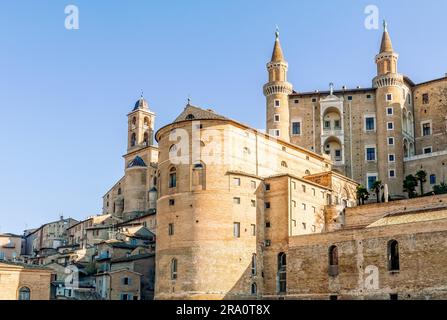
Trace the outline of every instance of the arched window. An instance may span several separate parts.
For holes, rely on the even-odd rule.
[[[189,114],[186,116],[186,120],[193,120],[195,118],[193,114]]]
[[[117,194],[120,195],[121,195],[122,191],[121,188],[118,188]]]
[[[149,127],[149,119],[150,118],[146,117],[144,119],[144,125],[145,127]]]
[[[399,251],[398,242],[395,240],[390,240],[388,243],[388,270],[391,271],[398,271],[400,270],[399,259]]]
[[[281,167],[287,168],[288,166],[286,162],[284,161],[281,162]]]
[[[309,170],[306,170],[305,173],[305,175],[310,175],[311,174]]]
[[[192,176],[192,185],[196,190],[202,188],[200,189],[205,189],[206,181],[206,175],[205,164],[201,162],[193,165]]]
[[[169,172],[169,188],[173,188],[176,187],[176,168],[174,167],[172,167]]]
[[[337,276],[338,274],[338,247],[334,245],[333,245],[329,247],[328,254],[328,265],[329,263],[328,270],[328,274],[331,276]]]
[[[286,254],[282,252],[278,254],[278,292],[281,293],[285,293],[286,291]]]
[[[18,300],[30,300],[30,289],[27,287],[21,287],[19,291],[19,295]]]
[[[145,134],[144,132],[144,141],[143,139],[144,145],[148,146],[149,142],[148,135],[147,131]]]
[[[252,283],[251,286],[251,294],[253,295],[257,295],[257,287],[256,283]]]
[[[137,134],[133,133],[132,132],[131,137],[130,143],[132,147],[136,145],[136,135]]]
[[[133,117],[132,120],[132,125],[134,125],[135,127],[136,123],[136,117]]]
[[[173,258],[171,261],[171,279],[173,280],[177,279],[177,259]]]
[[[256,275],[257,273],[257,265],[256,254],[253,254],[252,256],[251,269],[251,273],[252,275]]]

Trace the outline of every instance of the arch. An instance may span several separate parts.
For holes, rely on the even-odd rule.
[[[251,294],[253,295],[257,295],[257,287],[256,283],[252,283],[251,286]]]
[[[122,191],[121,187],[120,189],[119,187],[117,193],[119,195],[121,195]]]
[[[402,113],[402,129],[403,131],[408,133],[409,132],[408,123],[408,119],[407,115],[408,113],[406,109],[407,108],[403,108]]]
[[[169,153],[177,151],[177,145],[176,144],[172,144],[169,148]]]
[[[136,134],[134,133],[131,134],[130,143],[132,147],[136,145]]]
[[[341,130],[342,128],[341,114],[339,109],[335,107],[330,107],[326,109],[325,110],[323,116],[323,126],[324,130]]]
[[[415,155],[415,150],[414,143],[412,142],[410,142],[409,147],[409,156],[411,157]]]
[[[132,119],[132,125],[134,125],[135,127],[136,123],[136,118],[135,115]]]
[[[146,133],[145,131],[143,139],[144,145],[148,146],[149,142],[149,139],[147,131]]]
[[[393,239],[393,240],[388,241],[387,247],[388,265],[388,270],[391,271],[398,271],[400,270],[399,257],[399,246],[398,241]]]
[[[342,162],[343,160],[343,146],[339,138],[338,138],[334,136],[329,136],[324,143],[323,148],[325,154],[329,155],[332,161],[337,162]]]
[[[185,119],[187,120],[191,120],[195,119],[195,116],[192,114],[188,114]]]
[[[171,268],[171,278],[172,280],[176,280],[178,276],[177,272],[178,264],[176,257],[171,260],[170,270]]]
[[[281,161],[281,167],[285,168],[289,167],[288,166],[286,161]]]
[[[145,127],[149,127],[150,125],[150,121],[148,117],[144,117],[143,124]]]
[[[192,174],[192,186],[196,189],[205,189],[206,183],[206,167],[204,163],[200,162],[193,165]]]
[[[409,156],[409,144],[407,139],[404,139],[403,144],[404,158],[410,157]]]
[[[305,175],[311,175],[311,174],[310,170],[306,169],[308,170],[305,170]]]
[[[278,277],[277,275],[278,281],[278,293],[286,293],[287,284],[286,279],[286,265],[287,267],[286,260],[286,255],[283,251],[278,254]]]
[[[333,246],[330,246],[328,251],[329,265],[332,266],[338,266],[338,247],[335,245],[331,245]]]
[[[31,290],[30,291],[29,287],[24,286],[19,289],[18,296],[18,300],[30,300]]]
[[[176,169],[175,167],[171,167],[169,171],[169,177],[168,184],[169,188],[175,188],[177,184],[176,173]]]
[[[407,129],[411,136],[414,136],[414,120],[412,112],[409,111],[407,115]]]

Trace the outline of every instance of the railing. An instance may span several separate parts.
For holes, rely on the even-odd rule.
[[[344,130],[343,130],[340,128],[333,128],[335,129],[329,128],[323,128],[323,132],[322,135],[325,136],[340,136],[344,135]]]

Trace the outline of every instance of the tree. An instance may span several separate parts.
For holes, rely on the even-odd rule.
[[[435,195],[436,194],[446,194],[447,192],[447,184],[444,182],[443,181],[440,185],[436,185],[433,187]]]
[[[369,192],[368,192],[367,188],[362,185],[358,185],[357,188],[356,193],[359,205],[361,204],[364,205],[365,201],[368,200],[369,196]]]
[[[420,170],[416,173],[415,177],[418,179],[420,188],[420,194],[421,196],[424,195],[423,188],[423,184],[427,181],[426,179],[427,175],[426,171],[422,170]]]
[[[381,180],[375,180],[371,188],[371,192],[372,190],[376,195],[377,203],[380,203],[381,199],[380,198],[380,192],[383,188],[383,184],[382,184]]]
[[[408,193],[408,197],[410,198],[414,198],[416,195],[415,189],[418,184],[418,180],[415,176],[411,175],[407,175],[404,180],[403,183],[403,191]]]

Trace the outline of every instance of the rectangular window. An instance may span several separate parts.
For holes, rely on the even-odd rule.
[[[314,225],[312,225],[312,232],[316,232],[316,226]]]
[[[279,129],[275,129],[274,131],[274,135],[277,137],[281,136],[280,135],[280,130]]]
[[[256,181],[251,181],[251,187],[252,189],[256,189]]]
[[[294,181],[292,181],[292,187],[295,191],[296,189],[296,182]]]
[[[388,161],[391,162],[395,162],[395,155],[393,154],[389,154],[388,157]]]
[[[422,96],[423,105],[424,104],[428,104],[429,102],[429,95],[428,93],[424,93]]]
[[[302,223],[303,229],[306,230],[306,223]]]
[[[394,137],[388,137],[388,145],[391,145],[389,146],[394,145]]]
[[[280,107],[280,100],[274,100],[274,106],[276,107]]]
[[[240,223],[238,222],[234,222],[234,228],[233,233],[234,231],[234,237],[236,238],[240,238]]]
[[[274,117],[274,122],[280,122],[280,115],[279,114],[275,114]]]
[[[302,203],[302,208],[305,212],[307,207],[305,203]]]
[[[306,185],[302,185],[302,190],[305,194],[306,190]]]
[[[372,97],[370,94],[367,94],[366,97],[366,99],[370,100]]]
[[[376,148],[374,147],[367,147],[366,150],[366,160],[369,161],[376,161]]]
[[[266,222],[265,226],[266,228],[270,228],[271,227],[271,223],[270,222]]]
[[[394,122],[387,122],[387,130],[389,131],[394,130]]]
[[[339,130],[341,129],[340,120],[335,120],[334,123],[334,128],[335,130]]]
[[[392,107],[388,107],[387,110],[387,115],[389,116],[393,115],[393,108]]]
[[[169,206],[174,206],[175,204],[175,200],[173,199],[169,199]]]
[[[390,169],[392,170],[389,170],[389,178],[395,178],[396,176],[395,170],[394,169]]]
[[[431,174],[430,177],[430,183],[431,185],[435,185],[436,183],[436,176],[435,174]]]
[[[293,227],[296,227],[296,220],[292,219],[292,223]]]
[[[423,153],[425,154],[429,154],[432,153],[432,147],[426,147],[423,149]]]
[[[312,195],[315,196],[316,195],[316,191],[315,188],[312,188]]]
[[[171,222],[168,226],[168,233],[170,236],[174,235],[174,224],[172,223]]]
[[[294,100],[294,103],[297,104],[299,103],[299,100]]]
[[[422,135],[425,136],[430,136],[431,134],[431,123],[429,122],[426,122],[422,123]]]
[[[330,129],[331,128],[330,121],[324,121],[324,129]]]
[[[270,190],[270,184],[265,184],[265,190],[268,191]]]
[[[318,101],[317,100],[316,98],[312,98],[312,102],[314,103]]]
[[[348,96],[348,101],[352,101],[353,100],[353,96]]]
[[[240,204],[241,200],[239,197],[234,197],[233,199],[233,203],[236,204]]]
[[[300,135],[301,133],[301,123],[299,122],[292,122],[292,134],[295,135]]]
[[[368,191],[371,190],[373,185],[376,180],[377,182],[377,174],[367,174],[367,187]]]
[[[255,200],[251,200],[251,205],[252,207],[256,207],[256,201]]]
[[[233,178],[233,185],[235,186],[239,186],[241,185],[241,181],[240,178]]]
[[[123,280],[123,285],[129,285],[130,283],[130,278],[126,277],[124,277]]]
[[[393,99],[393,95],[391,94],[387,94],[386,97],[387,102],[388,101],[392,101]]]
[[[375,129],[375,117],[365,117],[365,130],[368,131],[374,131]]]
[[[293,200],[291,201],[292,207],[296,207],[296,201]]]
[[[340,149],[336,149],[335,152],[335,159],[336,161],[340,161],[342,160],[341,151]]]
[[[251,232],[252,236],[256,236],[256,225],[255,224],[251,224]]]
[[[313,213],[316,213],[316,207],[313,206],[312,209]]]
[[[270,202],[265,202],[265,208],[268,209],[271,207]]]

